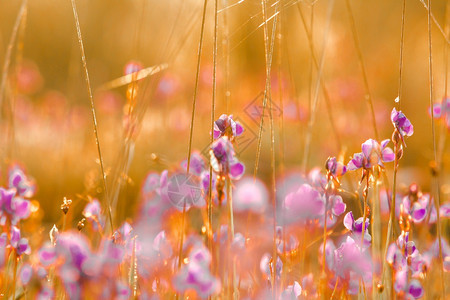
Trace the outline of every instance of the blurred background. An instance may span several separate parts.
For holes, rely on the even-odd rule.
[[[77,7],[97,116],[99,136],[110,192],[114,196],[119,181],[117,222],[133,215],[138,206],[140,186],[148,173],[178,168],[187,155],[203,4],[201,0],[159,0],[95,1],[78,0]],[[51,225],[61,218],[60,205],[64,196],[73,199],[75,210],[81,210],[89,196],[103,198],[103,193],[89,101],[70,0],[29,0],[14,41],[10,43],[22,1],[0,1],[0,63],[3,67],[7,60],[8,46],[12,46],[11,59],[2,105],[1,133],[2,181],[6,165],[19,161],[37,183],[36,199],[43,208],[43,221]],[[311,33],[315,55],[319,63],[325,47],[322,77],[329,96],[329,110],[320,87],[307,168],[323,167],[328,156],[339,156],[346,162],[367,138],[375,138],[359,59],[346,2],[335,1],[329,18],[331,1],[268,0],[266,15],[269,42],[272,36],[273,21],[277,20],[271,72],[271,103],[275,126],[275,137],[278,179],[289,172],[302,169],[306,137],[317,84],[317,71],[314,65],[304,24]],[[264,24],[261,2],[250,0],[220,0],[218,16],[217,93],[215,113],[216,120],[222,113],[232,114],[247,129],[237,144],[238,157],[246,164],[246,175],[253,175],[266,75]],[[434,158],[429,112],[429,92],[427,10],[420,0],[406,2],[401,108],[414,125],[415,133],[408,141],[400,169],[400,184],[419,183],[426,192],[431,189],[429,164]],[[393,130],[390,114],[398,95],[402,0],[350,0],[358,39],[365,67],[380,139],[390,138]],[[213,63],[214,1],[208,1],[205,24],[192,147],[207,156],[210,135]],[[440,103],[445,93],[446,55],[445,42],[447,1],[432,1],[432,12],[438,25],[432,24],[434,101]],[[122,76],[130,62],[136,62],[144,68],[167,64],[167,68],[138,82],[134,111],[137,128],[130,139],[126,135],[130,85],[126,84],[113,88],[104,85]],[[270,129],[266,110],[258,176],[270,185]],[[443,147],[443,196],[449,198],[449,151]],[[436,121],[437,144],[447,132],[441,121]],[[334,130],[330,122],[330,112],[334,120]]]

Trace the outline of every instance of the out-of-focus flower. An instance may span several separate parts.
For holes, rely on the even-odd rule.
[[[439,241],[437,238],[432,244],[428,250],[423,255],[424,261],[427,267],[430,268],[434,259],[439,259],[440,255],[439,254]],[[444,269],[446,272],[450,272],[450,247],[445,238],[441,238],[442,255],[444,262]]]
[[[96,199],[94,199],[86,205],[83,211],[83,216],[92,223],[94,230],[98,230],[102,228],[103,227],[102,220],[101,207],[100,202]]]
[[[339,177],[345,174],[347,170],[347,167],[342,163],[338,161],[337,161],[336,157],[329,157],[326,163],[326,167],[328,171],[331,175],[335,178]]]
[[[200,176],[201,174],[205,169],[205,163],[201,155],[197,152],[193,152],[191,155],[189,171],[192,175]],[[181,163],[182,168],[187,171],[187,159]]]
[[[285,290],[282,292],[281,296],[281,300],[294,300],[298,299],[302,292],[302,288],[298,282],[296,281],[295,280],[294,284],[287,286]]]
[[[406,136],[410,136],[414,133],[413,126],[411,123],[403,113],[402,111],[397,111],[395,107],[394,107],[391,113],[391,121],[394,126],[399,132],[403,137]]]
[[[442,101],[441,103],[435,103],[433,106],[433,115],[435,119],[443,119],[445,123],[447,128],[450,129],[450,99],[449,97],[445,97]],[[431,117],[431,109],[429,109],[429,113]]]
[[[26,263],[22,265],[19,271],[19,278],[22,284],[26,286],[30,281],[31,279],[33,274],[33,270],[30,264]]]
[[[288,194],[284,200],[286,212],[285,210],[286,219],[292,221],[299,221],[312,220],[317,218],[324,213],[325,206],[325,202],[323,196],[314,188],[307,184],[303,184],[297,191],[292,193]]]
[[[273,260],[270,254],[269,253],[265,253],[262,257],[260,263],[260,268],[261,272],[265,275],[268,281],[272,281],[272,275],[271,277],[273,266]],[[277,279],[281,278],[281,274],[283,270],[283,263],[280,258],[281,257],[277,256],[277,260],[275,273]]]
[[[30,208],[31,206],[29,201],[24,199],[20,197],[15,197],[16,193],[16,189],[5,189],[0,187],[0,225],[5,225],[8,218],[13,225],[17,224],[20,220],[28,218],[30,214]]]
[[[227,137],[223,137],[218,139],[212,144],[210,152],[211,160],[211,164],[215,172],[222,176],[228,176],[232,179],[236,180],[242,177],[245,170],[245,166],[236,158],[234,149],[231,143]]]
[[[12,226],[11,229],[10,241],[10,245],[15,249],[18,256],[19,256],[25,253],[26,254],[30,254],[31,250],[29,246],[28,241],[26,238],[22,238],[21,235],[20,230],[16,226]]]
[[[357,242],[351,237],[347,237],[346,241],[341,244],[341,246],[334,251],[334,268],[335,274],[345,280],[350,279],[351,273],[355,273],[358,277],[365,278],[371,277],[372,267],[371,259],[370,258],[365,251],[362,251]]]
[[[347,165],[347,170],[356,170],[360,168],[368,169],[374,166],[378,165],[384,167],[384,163],[394,161],[395,157],[393,150],[387,146],[389,140],[387,139],[382,141],[381,145],[376,141],[372,139],[369,139],[362,144],[362,152],[358,153],[355,153],[352,159]]]
[[[223,114],[215,121],[214,126],[214,139],[218,139],[220,137],[225,135],[229,137],[230,140],[232,140],[236,137],[240,136],[243,133],[244,129],[240,123],[233,120],[233,115],[229,115]]]
[[[450,218],[450,203],[445,203],[440,206],[439,212],[440,214],[439,215],[441,219],[445,219]],[[437,218],[437,212],[434,203],[432,203],[431,206],[429,221],[430,224],[434,224],[436,222]]]
[[[55,248],[51,243],[47,242],[41,248],[38,253],[38,257],[41,264],[45,267],[52,265],[56,260],[57,256]]]
[[[266,188],[263,182],[257,179],[246,178],[239,181],[235,188],[233,192],[233,210],[240,212],[247,211],[251,211],[257,213],[261,213],[266,209],[268,202],[268,193]]]
[[[413,298],[416,299],[422,297],[423,293],[423,289],[420,283],[416,278],[420,277],[425,261],[420,254],[413,241],[409,241],[409,235],[407,232],[403,232],[399,237],[396,242],[389,246],[386,258],[387,261],[394,270],[395,274],[394,283],[394,288],[397,293],[405,295],[407,299]],[[409,272],[410,276],[407,276]]]
[[[24,173],[18,166],[15,166],[9,170],[9,187],[10,189],[15,188],[18,196],[22,197],[27,198],[33,197],[35,192],[36,187],[34,182],[27,177]]]
[[[189,289],[194,289],[200,298],[206,298],[211,295],[216,294],[220,289],[220,282],[210,273],[209,268],[211,261],[211,256],[207,249],[203,245],[199,245],[191,250],[189,257],[189,261],[173,279],[175,287],[177,291],[183,292]]]

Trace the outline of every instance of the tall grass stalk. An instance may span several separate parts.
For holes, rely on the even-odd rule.
[[[351,28],[352,34],[353,39],[357,53],[358,59],[360,63],[363,78],[363,82],[365,90],[365,98],[369,106],[370,114],[371,112],[372,123],[375,139],[379,141],[379,136],[376,121],[373,103],[368,81],[366,68],[365,65],[361,48],[357,33],[357,29],[355,21],[354,16],[349,0],[345,0]]]
[[[327,21],[325,27],[322,46],[323,45],[322,55],[321,56],[317,74],[317,79],[315,84],[314,97],[312,105],[311,113],[308,124],[308,128],[306,133],[305,142],[305,146],[303,156],[303,162],[302,164],[304,173],[307,169],[307,165],[309,157],[309,153],[312,136],[312,132],[315,121],[316,110],[318,105],[319,91],[321,84],[321,78],[323,70],[326,50],[327,46],[329,29],[330,29],[331,20],[334,4],[334,0],[329,0],[327,16]],[[311,52],[314,53],[314,51]]]
[[[427,20],[428,36],[429,56],[429,88],[431,115],[431,123],[432,137],[434,160],[436,164],[438,161],[436,147],[436,139],[434,117],[434,112],[433,105],[434,107],[433,94],[433,72],[432,49],[432,42],[431,19],[431,0],[428,0],[427,4],[428,9]],[[445,299],[445,287],[444,272],[443,270],[444,266],[442,248],[441,233],[440,210],[440,186],[438,174],[438,169],[437,172],[433,172],[433,179],[435,187],[435,195],[434,199],[437,219],[436,221],[438,242],[439,246],[440,275],[442,290],[442,298]]]
[[[372,215],[371,219],[372,231],[372,255],[374,263],[374,267],[372,285],[372,299],[377,299],[378,293],[378,289],[377,287],[379,278],[375,268],[375,264],[385,259],[381,257],[381,242],[382,232],[380,208],[380,201],[379,194],[380,196],[379,187],[379,170],[376,168],[372,184]]]
[[[334,136],[334,140],[336,141],[337,149],[341,151],[342,147],[341,138],[336,126],[336,124],[332,110],[330,101],[330,97],[323,77],[320,77],[320,84],[324,98],[327,112],[330,123]],[[309,30],[308,29],[304,15],[299,2],[297,8],[301,18],[304,29],[306,33],[311,56],[312,69],[313,67],[319,73],[319,64],[317,58],[315,54],[313,32],[313,5],[311,9],[311,22]],[[310,103],[309,102],[310,110],[310,116],[312,113],[312,84],[312,76],[313,70],[311,70],[310,75],[309,93]],[[306,168],[304,164],[304,169]]]
[[[102,180],[108,217],[111,231],[111,235],[114,233],[114,229],[112,216],[112,212],[110,200],[108,196],[108,191],[106,179],[106,176],[99,138],[98,130],[96,113],[90,81],[89,73],[88,71],[81,31],[77,10],[76,4],[75,0],[71,0],[71,3],[75,22],[77,34],[78,42],[80,50],[82,65],[83,65],[86,84],[87,89],[90,102],[93,125],[94,134],[96,143],[100,167],[102,176]]]
[[[435,17],[431,10],[428,8],[430,7],[429,3],[425,2],[425,0],[420,0],[427,12],[430,16],[431,19],[437,28],[447,44],[450,44],[450,39],[448,35],[447,35],[442,27]]]

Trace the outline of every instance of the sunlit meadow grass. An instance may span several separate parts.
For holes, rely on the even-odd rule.
[[[0,299],[449,299],[450,260],[449,230],[450,200],[448,134],[450,130],[450,100],[448,93],[449,1],[360,0],[260,0],[84,1],[23,0],[0,2],[0,110]]]

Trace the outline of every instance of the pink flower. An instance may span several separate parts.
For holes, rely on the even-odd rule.
[[[402,136],[410,136],[414,133],[413,126],[403,113],[402,111],[397,111],[394,107],[391,113],[391,119],[392,123]]]
[[[310,220],[315,219],[324,214],[325,206],[325,201],[322,195],[315,189],[308,184],[304,184],[295,192],[291,193],[287,195],[285,199],[286,219],[293,221],[299,221]]]

